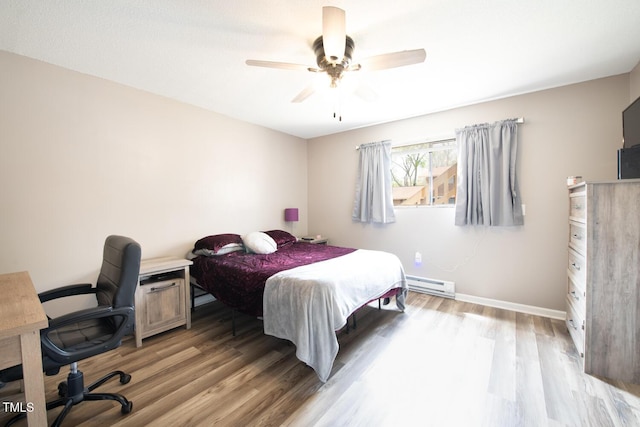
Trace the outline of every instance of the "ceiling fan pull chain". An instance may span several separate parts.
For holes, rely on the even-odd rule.
[[[342,109],[341,100],[338,93],[338,95],[334,101],[334,111],[333,115],[334,119],[338,119],[339,122],[342,122]]]

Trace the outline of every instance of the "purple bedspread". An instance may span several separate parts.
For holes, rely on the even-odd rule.
[[[338,257],[356,251],[352,248],[346,248],[327,245],[320,245],[303,242],[297,242],[279,248],[273,254],[249,254],[242,251],[216,256],[199,256],[194,259],[191,273],[201,287],[223,303],[228,306],[244,313],[254,316],[263,316],[263,293],[266,280],[272,275],[282,271],[305,265]]]

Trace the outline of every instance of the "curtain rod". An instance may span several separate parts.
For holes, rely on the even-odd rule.
[[[448,138],[430,141],[418,141],[414,143],[410,143],[402,144],[403,145],[409,145],[418,144],[422,142],[431,143],[435,143],[447,141],[451,139],[455,139],[455,137],[451,137],[453,138]],[[516,123],[519,124],[523,124],[525,120],[524,121],[524,117],[520,117],[515,119]],[[358,145],[354,147],[356,148],[354,149],[358,150],[360,149],[360,145]]]

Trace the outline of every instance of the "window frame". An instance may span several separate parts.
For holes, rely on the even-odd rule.
[[[453,147],[443,146],[427,149],[416,149],[415,152],[433,152],[449,150],[455,150],[457,159],[458,153],[458,147],[455,135],[447,136],[430,139],[422,139],[392,144],[391,151],[393,157],[393,150],[397,148],[407,147],[416,145],[427,144],[435,144],[448,142],[452,143]],[[394,205],[394,209],[437,208],[455,208],[455,201],[454,203],[440,204],[432,204],[398,205]],[[429,188],[430,194],[427,196],[432,200],[436,190],[433,187],[434,176],[431,172],[429,175]],[[428,169],[432,172],[432,166],[429,164]],[[406,154],[410,154],[413,152],[408,150]],[[456,187],[457,185],[457,178],[456,180]]]

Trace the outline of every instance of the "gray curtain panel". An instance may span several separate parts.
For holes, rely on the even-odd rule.
[[[395,222],[395,217],[393,205],[391,171],[391,141],[384,141],[360,145],[360,153],[359,166],[352,217],[354,221],[368,223],[390,223]]]
[[[456,130],[456,139],[458,146],[458,180],[456,202],[455,225],[511,226],[523,225],[523,219],[521,202],[516,175],[517,131],[516,118],[489,124],[475,125]]]

